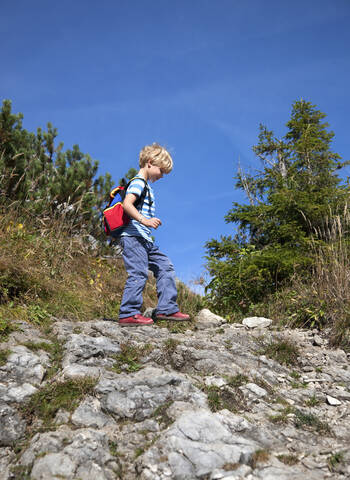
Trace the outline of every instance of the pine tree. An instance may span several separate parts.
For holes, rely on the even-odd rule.
[[[247,195],[249,204],[234,203],[232,208],[225,217],[226,222],[237,224],[238,230],[236,235],[209,241],[206,245],[208,254],[207,259],[207,267],[212,279],[207,288],[208,296],[213,305],[225,310],[240,308],[244,310],[252,303],[260,302],[268,294],[289,282],[295,272],[303,272],[307,275],[313,263],[311,243],[323,241],[322,234],[327,228],[327,222],[337,213],[342,212],[349,191],[347,186],[342,184],[336,172],[349,162],[342,162],[339,155],[331,151],[331,143],[334,133],[328,131],[328,124],[323,122],[325,115],[309,102],[302,100],[293,103],[291,118],[286,125],[288,133],[281,139],[276,138],[273,132],[260,124],[259,142],[252,150],[262,162],[263,168],[255,176],[245,174],[240,170],[236,178],[236,188],[243,190]]]

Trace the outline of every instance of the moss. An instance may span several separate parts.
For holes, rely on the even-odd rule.
[[[112,368],[115,372],[120,373],[123,371],[125,371],[129,373],[139,371],[142,367],[140,361],[141,357],[150,352],[154,347],[150,344],[146,344],[140,347],[136,345],[131,344],[129,341],[125,343],[120,345],[121,352],[119,354],[112,356],[115,362]]]
[[[30,399],[27,405],[21,407],[23,413],[29,420],[34,417],[37,417],[44,421],[45,424],[50,424],[54,418],[59,409],[63,409],[72,412],[79,404],[82,399],[88,394],[92,393],[96,384],[97,380],[93,378],[87,377],[76,379],[68,380],[64,382],[57,382],[49,383],[33,395]]]
[[[6,365],[8,357],[11,353],[11,350],[5,349],[7,350],[0,350],[0,366]]]

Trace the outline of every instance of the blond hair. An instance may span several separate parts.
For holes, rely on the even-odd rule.
[[[160,167],[164,172],[168,174],[172,170],[173,166],[173,161],[171,156],[169,152],[163,147],[157,143],[153,143],[152,145],[147,145],[140,150],[139,159],[139,165],[141,169],[146,165],[148,160],[150,160],[152,165]]]

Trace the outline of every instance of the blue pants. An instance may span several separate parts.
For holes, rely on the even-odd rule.
[[[119,312],[119,318],[124,318],[140,313],[143,300],[142,295],[148,276],[148,270],[152,271],[156,279],[156,283],[158,299],[158,304],[156,310],[156,314],[171,314],[180,311],[176,301],[177,297],[177,292],[174,267],[166,255],[160,252],[158,247],[141,237],[125,236],[121,238],[121,244],[123,248],[123,258],[125,267],[128,275],[124,289],[122,300]]]

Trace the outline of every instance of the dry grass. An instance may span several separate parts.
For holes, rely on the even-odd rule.
[[[25,211],[14,208],[10,211],[0,211],[0,332],[4,338],[12,331],[11,320],[23,319],[39,326],[49,326],[52,316],[77,320],[89,320],[95,318],[117,318],[126,275],[122,259],[104,255],[102,249],[92,249],[87,236],[82,233],[78,236],[73,234],[64,218],[43,220],[30,217]],[[189,292],[181,285],[179,299],[184,310],[188,308],[195,310],[199,304],[198,296]],[[144,293],[144,307],[156,307],[157,297],[154,279],[150,277]]]
[[[332,215],[324,220],[324,225],[315,232],[315,238],[310,246],[310,254],[314,259],[312,272],[308,275],[295,275],[289,286],[268,297],[264,303],[252,307],[250,314],[266,316],[272,318],[290,327],[328,329],[330,342],[334,346],[340,346],[350,351],[350,216],[346,206],[341,215]]]

